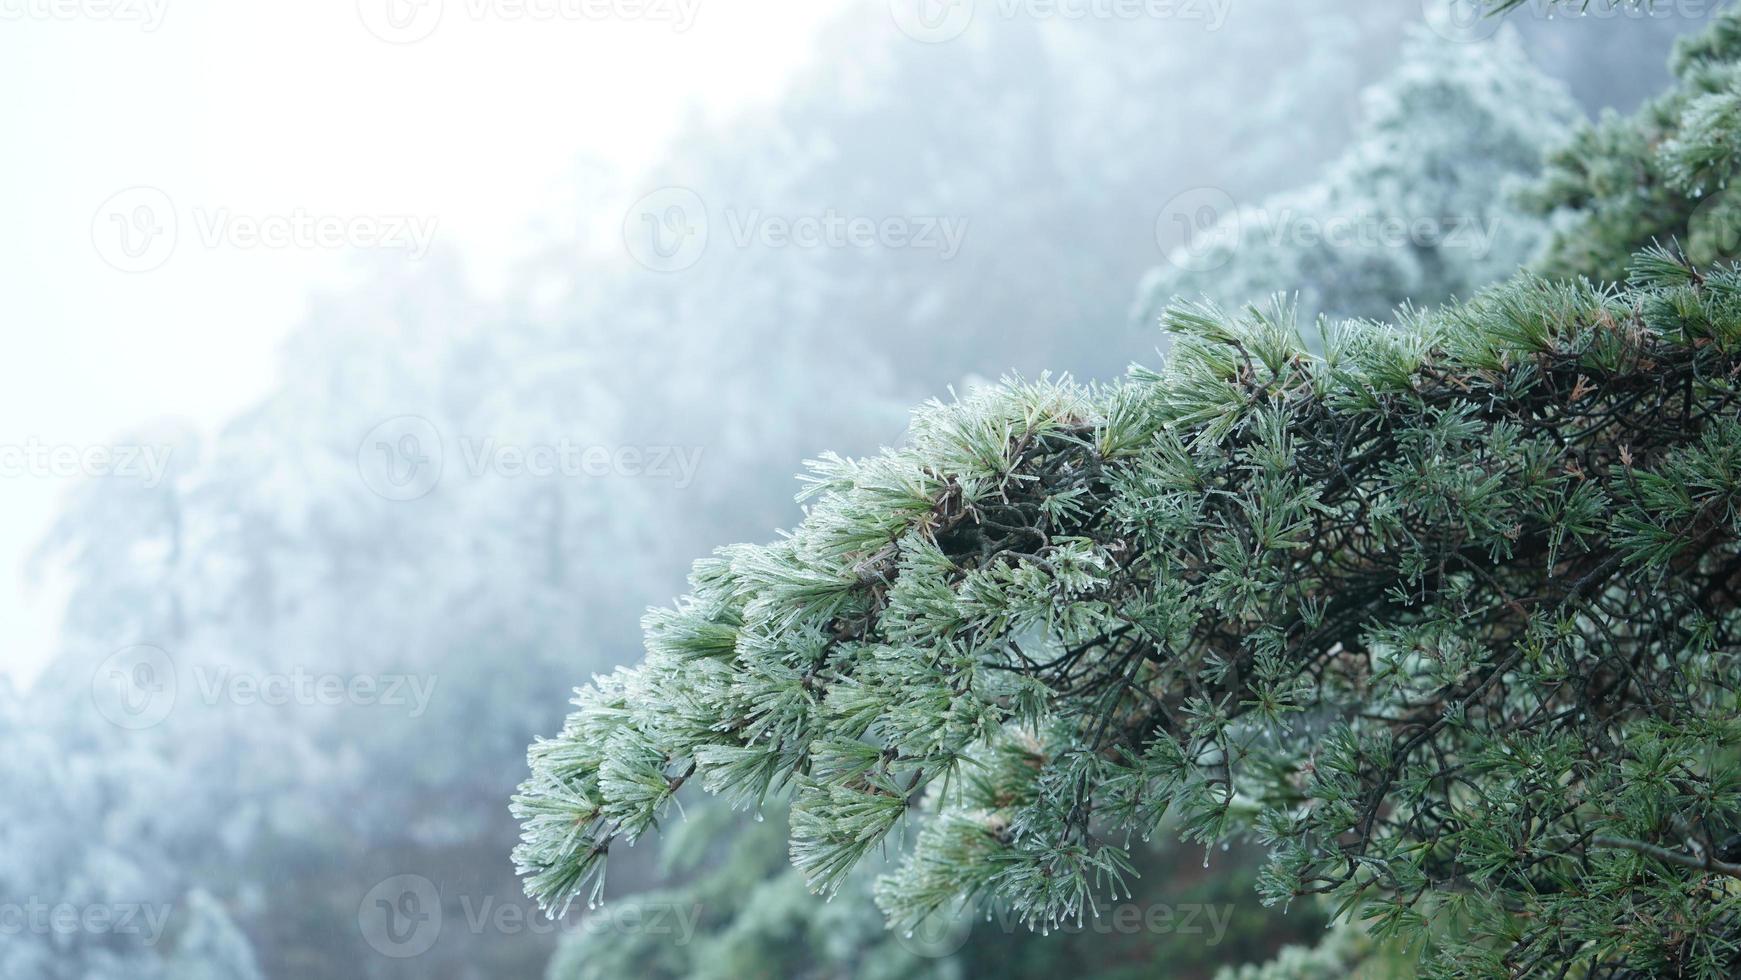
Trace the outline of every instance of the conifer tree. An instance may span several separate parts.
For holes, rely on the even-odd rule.
[[[1207,298],[1231,307],[1260,301],[1279,288],[1296,292],[1304,315],[1384,317],[1400,303],[1436,304],[1508,277],[1540,251],[1549,231],[1543,218],[1518,208],[1509,192],[1515,182],[1539,175],[1544,154],[1564,141],[1578,112],[1563,84],[1545,75],[1530,62],[1510,25],[1483,42],[1458,42],[1418,24],[1407,34],[1395,72],[1364,93],[1362,126],[1318,180],[1223,214],[1213,226],[1196,229],[1142,284],[1137,317],[1150,325],[1173,300]]]
[[[236,919],[264,973],[338,973],[371,951],[356,927],[356,902],[374,881],[409,870],[499,893],[514,883],[503,857],[517,829],[498,802],[512,792],[526,740],[560,722],[562,702],[548,695],[579,672],[634,659],[635,615],[648,596],[669,593],[699,550],[787,519],[786,473],[804,445],[871,446],[897,428],[906,402],[970,371],[997,373],[1017,309],[1031,314],[1020,343],[1042,364],[1051,324],[1075,319],[1108,327],[1081,367],[1122,365],[1121,314],[1144,255],[1117,238],[1127,189],[1241,149],[1242,181],[1265,187],[1341,142],[1335,94],[1312,112],[1287,92],[1354,87],[1405,12],[1353,17],[1334,0],[1313,0],[1262,26],[1193,39],[1158,21],[1107,32],[1088,22],[978,19],[991,44],[924,46],[899,33],[884,3],[860,3],[822,36],[814,69],[746,124],[694,120],[673,143],[682,150],[617,195],[609,174],[588,174],[587,205],[558,211],[609,215],[606,258],[579,226],[555,233],[548,252],[512,269],[513,286],[488,300],[469,289],[457,258],[437,255],[321,299],[286,344],[279,384],[208,438],[152,432],[127,438],[174,447],[169,475],[155,487],[102,479],[78,487],[41,554],[43,569],[70,586],[61,652],[27,696],[54,758],[113,760],[45,796],[37,783],[62,771],[15,759],[17,798],[44,814],[0,873],[0,894],[27,896],[68,867],[126,857],[127,899],[174,904],[178,928],[193,910],[183,897],[200,885]],[[973,231],[948,276],[927,250],[734,247],[724,209],[790,218],[827,212],[973,218]],[[339,676],[398,674],[438,683],[425,713],[206,703],[201,684],[280,673],[293,665]],[[476,468],[486,450],[562,442],[706,450],[690,487],[668,479],[541,478]],[[614,220],[653,184],[695,186],[712,206],[712,245],[696,267],[668,276],[640,268]],[[95,715],[90,679],[120,643],[160,643],[178,669],[183,696],[162,725],[122,732]],[[447,469],[427,496],[401,501],[372,493],[358,446],[379,423],[411,414],[431,423]],[[372,962],[372,975],[412,976],[467,970],[522,976],[545,962],[552,936],[453,929],[416,961]],[[926,374],[894,370],[889,337],[938,338],[945,323],[953,350],[929,349]],[[1168,131],[1237,115],[1253,132],[1206,133],[1184,161]],[[1212,71],[1216,100],[1161,98]],[[1286,70],[1298,85],[1241,75],[1247,62]],[[0,948],[0,960],[46,950],[22,939]],[[1333,64],[1345,77],[1294,72],[1305,61]],[[68,955],[70,974],[96,972]],[[156,964],[168,946],[134,957]]]
[[[622,977],[682,977],[691,980],[736,980],[741,977],[851,977],[923,980],[961,980],[959,965],[923,946],[906,947],[887,928],[869,900],[815,901],[796,874],[769,874],[769,868],[784,866],[787,827],[774,813],[769,820],[740,826],[726,807],[692,807],[669,836],[661,855],[667,873],[688,877],[684,885],[641,893],[612,903],[615,914],[627,913],[636,921],[674,920],[686,915],[691,932],[679,935],[648,930],[580,929],[567,936],[545,971],[549,980],[615,980]],[[727,852],[717,866],[707,868],[703,859],[714,849]]]
[[[906,445],[860,461],[828,456],[811,465],[805,520],[773,545],[728,547],[695,565],[689,597],[646,618],[646,661],[594,680],[557,738],[537,743],[515,810],[525,830],[516,858],[531,893],[554,912],[601,895],[611,845],[653,832],[690,781],[746,809],[791,800],[790,857],[813,891],[830,894],[884,850],[897,856],[875,890],[891,925],[904,930],[943,910],[995,908],[1040,928],[1089,915],[1129,889],[1131,843],[1170,821],[1200,846],[1255,833],[1272,851],[1259,891],[1273,904],[1319,896],[1365,936],[1294,958],[1325,971],[1391,939],[1421,950],[1426,975],[1731,975],[1741,964],[1736,878],[1741,878],[1741,723],[1736,720],[1741,464],[1741,275],[1721,260],[1737,24],[1729,15],[1675,54],[1681,87],[1628,122],[1605,120],[1564,151],[1532,204],[1584,210],[1555,241],[1547,269],[1626,278],[1624,286],[1522,275],[1465,303],[1387,324],[1318,322],[1322,348],[1308,347],[1290,307],[1171,306],[1163,320],[1175,343],[1167,365],[1105,386],[1021,379],[916,413]]]
[[[732,547],[696,564],[689,597],[646,618],[647,658],[583,688],[562,734],[531,749],[532,775],[514,804],[526,834],[515,854],[532,893],[552,911],[601,895],[610,847],[654,831],[678,788],[691,780],[745,808],[791,793],[791,857],[814,891],[830,894],[877,849],[911,843],[876,893],[895,929],[961,904],[1000,907],[1039,928],[1088,915],[1128,888],[1129,844],[1174,814],[1185,838],[1203,845],[1254,831],[1273,851],[1259,889],[1270,903],[1327,894],[1342,918],[1366,918],[1375,937],[1425,941],[1438,974],[1531,972],[1546,965],[1723,976],[1735,966],[1738,865],[1725,847],[1741,816],[1736,647],[1741,566],[1740,273],[1695,268],[1660,248],[1637,256],[1625,289],[1522,277],[1464,304],[1390,325],[1351,323],[1329,328],[1322,357],[1308,353],[1289,309],[1173,308],[1169,363],[1107,386],[1019,380],[916,413],[906,445],[860,461],[829,456],[811,465],[806,519],[773,545]]]
[[[1542,180],[1524,197],[1527,203],[1544,212],[1562,208],[1571,216],[1555,236],[1539,268],[1549,275],[1581,275],[1609,279],[1621,276],[1632,252],[1643,243],[1675,241],[1698,264],[1734,260],[1741,252],[1741,194],[1730,186],[1741,165],[1741,16],[1731,9],[1716,17],[1707,31],[1680,40],[1669,63],[1677,84],[1669,91],[1626,118],[1612,113],[1581,129],[1569,144],[1551,156]]]

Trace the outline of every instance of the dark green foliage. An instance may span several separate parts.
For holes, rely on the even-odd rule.
[[[896,929],[963,905],[990,906],[1037,926],[1079,919],[1128,891],[1129,843],[1173,819],[1185,839],[1205,845],[1255,831],[1272,849],[1258,888],[1271,903],[1320,894],[1375,935],[1422,944],[1438,976],[1531,973],[1569,963],[1586,971],[1726,975],[1736,964],[1737,869],[1711,853],[1741,822],[1741,723],[1735,709],[1741,514],[1741,275],[1697,271],[1659,250],[1639,257],[1628,289],[1521,278],[1465,304],[1392,326],[1353,323],[1328,330],[1322,358],[1308,354],[1287,310],[1174,309],[1170,363],[1108,387],[1017,381],[917,413],[907,445],[865,460],[817,463],[805,521],[772,546],[733,546],[696,565],[690,598],[647,619],[647,660],[583,689],[563,734],[532,748],[533,773],[515,804],[526,830],[517,858],[533,894],[553,909],[600,887],[607,847],[653,827],[687,779],[752,808],[774,789],[791,791],[791,857],[816,892],[833,892],[869,854],[912,843],[876,891]]]

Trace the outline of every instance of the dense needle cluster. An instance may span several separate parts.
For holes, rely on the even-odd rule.
[[[1549,157],[1543,178],[1525,199],[1541,212],[1565,209],[1576,215],[1557,233],[1539,267],[1546,274],[1620,278],[1635,249],[1654,241],[1677,241],[1692,260],[1702,265],[1741,258],[1741,192],[1731,186],[1741,166],[1741,12],[1731,9],[1716,15],[1708,29],[1679,41],[1669,66],[1677,82],[1670,91],[1646,103],[1632,117],[1607,114]]]
[[[691,596],[647,617],[645,663],[595,679],[557,739],[538,742],[515,810],[526,830],[516,856],[532,893],[554,911],[602,890],[609,847],[653,830],[687,781],[749,809],[789,797],[792,859],[816,891],[829,893],[874,849],[907,850],[876,891],[895,928],[965,905],[999,907],[1043,928],[1123,894],[1132,839],[1165,829],[1202,844],[1254,834],[1272,849],[1260,890],[1271,903],[1322,894],[1378,936],[1421,940],[1445,975],[1557,971],[1726,974],[1736,961],[1741,870],[1722,849],[1741,824],[1741,721],[1736,714],[1741,511],[1741,276],[1658,249],[1637,255],[1626,288],[1519,278],[1463,305],[1389,324],[1323,325],[1322,355],[1310,355],[1288,309],[1173,308],[1166,368],[1105,386],[1017,380],[917,412],[906,445],[860,461],[829,456],[811,466],[806,519],[773,545],[727,547],[694,567]]]

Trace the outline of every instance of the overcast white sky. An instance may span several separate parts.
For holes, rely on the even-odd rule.
[[[272,377],[275,348],[314,287],[343,281],[357,254],[342,248],[207,247],[213,216],[434,215],[439,245],[460,248],[482,273],[503,266],[577,158],[591,155],[632,170],[656,158],[686,110],[720,113],[773,96],[805,55],[815,29],[847,0],[332,0],[270,4],[221,0],[0,0],[0,126],[8,147],[0,158],[0,320],[7,343],[0,364],[0,446],[103,446],[132,424],[175,416],[210,430],[261,393]],[[57,500],[72,480],[26,466],[0,474],[0,670],[28,679],[51,651],[60,608],[56,590],[28,587],[21,563],[52,520]],[[166,198],[180,222],[173,253],[117,252],[120,221]],[[142,185],[146,190],[106,207],[116,193]],[[591,13],[643,9],[640,19]],[[152,264],[152,271],[128,272],[112,267]],[[538,16],[555,8],[587,16]]]

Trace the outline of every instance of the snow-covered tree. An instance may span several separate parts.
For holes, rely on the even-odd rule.
[[[1150,323],[1176,298],[1209,298],[1231,307],[1261,301],[1276,291],[1296,292],[1303,315],[1382,318],[1401,303],[1436,304],[1507,277],[1539,251],[1548,233],[1545,221],[1514,206],[1506,190],[1516,181],[1539,174],[1543,154],[1563,140],[1577,112],[1565,87],[1533,67],[1512,30],[1480,42],[1454,41],[1420,25],[1410,32],[1393,75],[1364,93],[1362,125],[1352,141],[1316,182],[1242,206],[1216,188],[1183,193],[1164,214],[1160,234],[1181,237],[1165,263],[1147,275],[1138,304],[1139,318]]]
[[[583,688],[561,735],[532,747],[532,774],[514,804],[526,832],[516,856],[532,893],[554,911],[599,892],[612,845],[650,834],[689,780],[743,807],[792,793],[790,856],[814,891],[830,893],[910,824],[915,842],[876,893],[897,930],[958,906],[1001,908],[1039,927],[1088,915],[1126,891],[1128,843],[1177,813],[1183,837],[1205,844],[1256,831],[1273,851],[1259,890],[1272,903],[1323,893],[1374,933],[1425,943],[1433,973],[1501,975],[1544,968],[1728,976],[1734,968],[1736,897],[1724,839],[1741,818],[1736,782],[1736,569],[1741,567],[1741,271],[1692,269],[1661,250],[1639,255],[1627,290],[1522,278],[1467,303],[1391,325],[1348,323],[1313,357],[1284,308],[1232,317],[1190,306],[1168,314],[1175,341],[1167,367],[1107,387],[1024,381],[917,412],[906,445],[863,460],[827,457],[814,464],[806,519],[774,545],[729,547],[696,564],[689,597],[646,618],[647,658]]]
[[[1164,21],[1113,33],[1066,21],[983,23],[962,44],[933,49],[897,35],[882,3],[847,14],[804,83],[749,125],[696,124],[654,181],[695,185],[713,207],[792,218],[826,212],[968,219],[965,249],[945,264],[921,250],[738,249],[722,213],[703,262],[675,276],[630,266],[613,221],[614,261],[565,240],[519,271],[508,299],[484,301],[465,287],[464,269],[439,256],[412,273],[386,269],[364,288],[321,299],[287,346],[274,390],[209,439],[173,432],[175,470],[157,487],[101,481],[73,495],[42,557],[71,583],[64,651],[31,692],[45,733],[65,750],[136,754],[163,777],[119,786],[105,811],[134,815],[153,893],[174,898],[197,886],[232,910],[266,974],[350,969],[370,952],[355,929],[356,901],[373,880],[411,868],[499,869],[518,831],[499,803],[517,781],[525,740],[561,718],[545,692],[574,674],[627,660],[639,608],[678,585],[688,556],[712,540],[789,518],[788,461],[825,445],[870,446],[896,428],[903,399],[974,372],[996,375],[1016,326],[1035,352],[1079,348],[1085,323],[1112,337],[1141,255],[1124,242],[1149,230],[1120,225],[1121,196],[1179,162],[1169,126],[1194,127],[1262,95],[1277,118],[1285,98],[1231,67],[1244,59],[1286,65],[1307,55],[1277,32],[1182,33]],[[666,446],[705,453],[690,484],[648,479],[546,479],[471,468],[473,452],[567,440],[583,446]],[[297,672],[341,677],[407,675],[436,685],[421,715],[358,706],[240,705],[202,685]],[[176,665],[181,697],[156,727],[120,732],[92,714],[90,678],[107,656],[137,642],[160,646]],[[424,496],[392,500],[372,487],[375,427],[410,417],[429,423],[445,470]],[[1328,40],[1298,77],[1351,92],[1382,46],[1363,44],[1359,23],[1324,6],[1289,17]],[[452,930],[417,964],[363,959],[377,976],[464,962],[513,974],[535,968],[547,945]],[[1251,186],[1280,185],[1285,140],[1328,154],[1340,122],[1327,104],[1316,132],[1301,113],[1243,165]],[[1178,54],[1197,42],[1224,50],[1222,103],[1164,99],[1190,78]],[[1086,360],[1108,371],[1142,348],[1092,344]],[[884,347],[895,337],[925,352],[923,374]],[[474,874],[491,893],[512,892],[514,883]],[[1094,237],[1050,233],[1073,221]],[[974,107],[1001,105],[1002,122]]]
[[[0,795],[26,810],[0,823],[0,975],[58,980],[191,980],[198,978],[258,979],[250,945],[236,928],[228,910],[203,892],[182,893],[180,867],[192,864],[191,853],[160,833],[157,821],[175,822],[167,801],[177,795],[210,803],[219,796],[189,774],[177,772],[147,749],[98,739],[107,723],[93,719],[89,731],[52,734],[59,722],[41,717],[0,678],[0,781]]]
[[[1677,242],[1697,263],[1732,261],[1741,255],[1741,195],[1730,184],[1741,165],[1738,136],[1741,126],[1741,16],[1728,9],[1705,30],[1678,43],[1670,64],[1676,83],[1668,93],[1646,104],[1630,117],[1607,113],[1595,124],[1582,128],[1567,146],[1553,154],[1542,179],[1528,199],[1542,211],[1565,209],[1573,219],[1556,235],[1540,267],[1548,274],[1614,278],[1621,275],[1630,255],[1640,242]]]
[[[519,778],[525,740],[560,721],[548,690],[630,658],[638,609],[674,588],[696,550],[796,516],[783,487],[791,460],[829,444],[864,451],[892,432],[898,406],[969,374],[1052,363],[1109,375],[1151,342],[1123,322],[1130,284],[1150,261],[1153,215],[1175,188],[1214,177],[1244,197],[1286,188],[1336,154],[1350,132],[1344,105],[1396,55],[1397,9],[1353,15],[1328,0],[1269,11],[1235,7],[1224,31],[1168,20],[1102,29],[1064,19],[981,19],[957,45],[925,46],[896,35],[881,2],[845,15],[794,92],[744,119],[688,126],[649,183],[694,187],[711,210],[713,243],[694,268],[660,275],[629,263],[616,218],[647,187],[606,199],[611,257],[570,228],[516,273],[506,299],[476,296],[456,263],[440,258],[319,301],[285,349],[279,379],[257,404],[207,439],[172,431],[139,437],[176,446],[169,478],[153,488],[102,480],[74,493],[42,556],[71,586],[62,654],[24,700],[31,718],[0,789],[40,807],[22,830],[0,820],[10,859],[0,898],[38,888],[88,901],[149,899],[174,905],[169,937],[153,950],[2,944],[7,972],[31,976],[53,951],[68,975],[238,975],[520,975],[536,970],[551,947],[547,937],[449,929],[430,953],[409,962],[374,956],[356,929],[357,901],[374,880],[408,870],[497,896],[516,888],[503,857],[519,831],[501,804]],[[720,881],[768,891],[769,914],[712,921],[707,951],[723,963],[763,962],[790,935],[847,935],[816,960],[852,970],[910,962],[864,902],[843,894],[821,923],[804,921],[797,878],[758,878],[743,865]],[[738,248],[725,209],[789,219],[825,213],[966,220],[961,249],[948,259],[919,249]],[[550,479],[474,464],[477,451],[561,442],[706,451],[692,479]],[[295,671],[338,677],[411,676],[434,686],[418,715],[363,705],[243,704],[210,685]],[[179,699],[156,726],[118,730],[92,706],[92,677],[120,647],[157,644],[176,666]],[[445,471],[423,494],[380,493],[381,444],[394,464],[439,447]],[[426,422],[434,437],[406,445],[394,423]],[[617,870],[617,885],[645,880],[647,864]],[[553,226],[583,212],[551,208]]]

